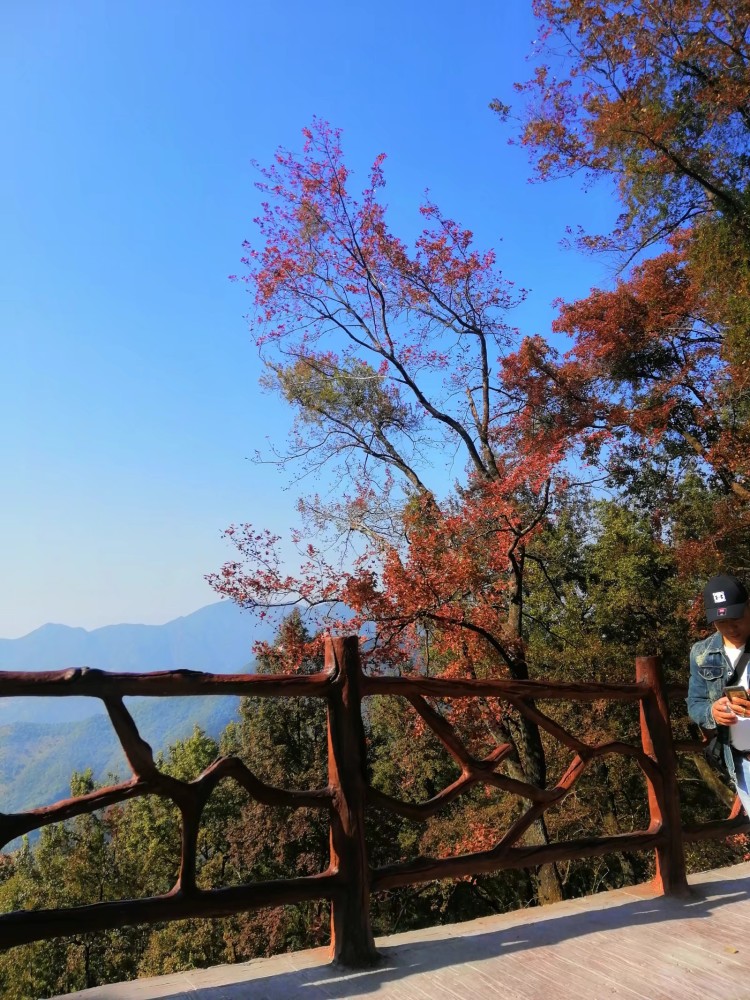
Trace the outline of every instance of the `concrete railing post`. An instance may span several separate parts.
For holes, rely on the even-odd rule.
[[[659,772],[659,786],[647,778],[651,830],[661,830],[663,838],[656,850],[656,868],[654,887],[665,895],[687,895],[689,891],[686,874],[677,778],[677,762],[673,742],[667,694],[659,657],[655,656],[636,657],[636,680],[650,689],[640,700],[640,715],[642,746],[645,753],[655,761]]]
[[[371,967],[380,961],[374,942],[369,913],[370,875],[365,835],[366,751],[361,709],[361,673],[358,636],[325,640],[325,668],[336,671],[336,679],[328,701],[328,738],[329,782],[334,794],[331,814],[330,867],[341,876],[343,886],[332,899],[331,928],[331,957],[334,963],[349,967]]]

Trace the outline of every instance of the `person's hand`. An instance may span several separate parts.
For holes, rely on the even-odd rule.
[[[739,718],[745,718],[750,717],[750,700],[741,697],[733,696],[730,703],[731,708]]]
[[[736,724],[738,720],[739,713],[735,711],[735,707],[744,706],[743,710],[743,714],[750,716],[750,702],[743,699],[741,702],[736,701],[730,702],[726,696],[724,696],[712,704],[711,713],[716,723],[720,725],[729,726]]]

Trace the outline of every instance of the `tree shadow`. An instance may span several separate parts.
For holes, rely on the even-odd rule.
[[[429,973],[452,966],[554,945],[595,932],[599,933],[681,919],[706,919],[723,906],[750,899],[750,884],[746,879],[734,877],[694,886],[688,898],[645,896],[607,905],[596,905],[594,897],[559,904],[558,915],[542,916],[544,910],[527,911],[525,915],[508,913],[508,926],[487,932],[471,933],[469,928],[477,923],[425,929],[425,938],[381,947],[382,963],[375,968],[358,971],[345,970],[331,965],[318,965],[289,972],[250,975],[234,982],[210,986],[200,986],[200,973],[196,973],[193,988],[158,995],[166,1000],[279,1000],[295,997],[326,998],[330,1000],[345,1000],[364,994],[382,991],[385,998],[388,985],[418,974]],[[103,991],[100,996],[104,1000],[116,996]],[[93,1000],[100,994],[96,991],[86,995]]]

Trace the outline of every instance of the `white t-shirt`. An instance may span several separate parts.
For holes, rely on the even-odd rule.
[[[744,751],[750,750],[750,717],[742,717],[729,728],[731,745],[737,749]],[[724,644],[724,652],[734,668],[744,651],[744,647],[739,649],[731,647]],[[741,675],[735,682],[748,689],[748,665],[746,665]]]

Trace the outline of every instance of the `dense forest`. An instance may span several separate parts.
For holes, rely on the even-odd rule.
[[[748,394],[750,242],[750,3],[740,0],[667,0],[660,4],[606,0],[533,0],[542,27],[533,77],[518,86],[519,108],[494,100],[499,129],[515,129],[540,180],[573,173],[613,184],[623,211],[612,233],[579,233],[579,246],[617,262],[618,278],[579,301],[562,300],[550,337],[525,336],[511,326],[512,308],[524,294],[501,272],[495,253],[474,247],[471,233],[429,202],[420,206],[425,228],[412,248],[388,228],[383,157],[376,159],[364,191],[355,197],[338,130],[313,121],[300,154],[281,150],[260,181],[267,200],[244,261],[266,389],[284,398],[297,418],[291,440],[275,443],[282,466],[326,477],[326,491],[300,499],[300,572],[288,572],[276,538],[256,525],[229,527],[238,556],[210,578],[217,591],[248,608],[295,605],[276,641],[259,650],[261,671],[311,670],[320,659],[319,636],[307,635],[299,608],[330,605],[338,610],[327,626],[362,632],[368,669],[482,678],[630,681],[638,653],[660,653],[669,681],[685,682],[689,644],[704,633],[699,593],[705,578],[723,569],[747,576],[750,565],[750,398]],[[328,907],[307,904],[234,917],[94,934],[15,949],[0,956],[2,995],[22,998],[326,942]],[[158,799],[144,798],[43,831],[38,844],[5,857],[0,872],[0,909],[30,908],[164,892],[174,884],[178,837],[177,816]],[[651,858],[626,854],[382,893],[372,901],[376,933],[472,917],[646,880]],[[200,838],[202,886],[321,871],[328,865],[327,825],[318,814],[261,807],[224,780],[208,802]],[[195,776],[220,753],[238,755],[265,781],[294,789],[327,784],[323,707],[302,700],[242,703],[241,718],[216,743],[200,732],[171,748],[161,766],[178,777]],[[369,705],[365,721],[371,779],[377,789],[420,802],[455,780],[455,766],[406,703],[383,698]],[[375,862],[491,847],[517,814],[518,800],[490,789],[476,789],[422,826],[372,812],[369,834]],[[626,759],[598,760],[570,797],[527,833],[533,843],[643,828],[648,821],[642,776]],[[510,742],[507,773],[544,788],[564,771],[569,758],[532,723],[489,699],[468,707],[434,705],[477,751]],[[628,708],[595,704],[548,709],[585,738],[639,741],[637,716]],[[700,759],[685,759],[679,775],[685,822],[725,815],[728,793]],[[690,866],[716,866],[744,855],[743,840],[691,848]],[[681,706],[675,706],[675,731],[688,732]],[[74,792],[91,788],[91,776],[75,775]]]

